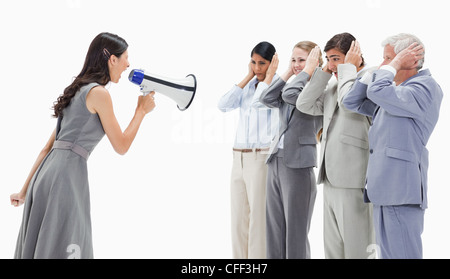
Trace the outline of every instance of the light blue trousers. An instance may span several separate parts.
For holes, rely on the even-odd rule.
[[[425,210],[418,205],[378,206],[380,205],[373,205],[373,212],[376,240],[380,253],[380,258],[385,259],[422,259],[422,244],[421,235],[423,231],[424,223],[424,216]]]

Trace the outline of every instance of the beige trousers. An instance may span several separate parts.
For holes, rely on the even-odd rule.
[[[266,258],[266,186],[267,166],[265,163],[267,156],[267,151],[257,151],[247,152],[233,151],[233,164],[231,178],[231,228],[232,248],[233,258],[238,259],[257,259]]]

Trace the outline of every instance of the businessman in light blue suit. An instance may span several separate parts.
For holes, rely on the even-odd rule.
[[[342,103],[349,109],[373,117],[373,124],[369,130],[370,153],[366,181],[366,199],[372,202],[376,240],[380,250],[381,258],[422,258],[422,242],[421,238],[424,222],[424,213],[427,206],[427,183],[428,153],[426,145],[438,120],[443,93],[440,87],[432,77],[428,69],[419,71],[423,67],[425,49],[417,37],[409,34],[400,34],[388,38],[382,43],[384,50],[384,62],[378,70],[357,80]]]

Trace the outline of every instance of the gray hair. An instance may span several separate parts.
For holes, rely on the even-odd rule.
[[[394,47],[394,52],[397,54],[403,50],[409,47],[411,44],[416,43],[423,46],[424,48],[423,54],[425,55],[425,48],[423,44],[420,40],[419,38],[414,35],[405,33],[400,33],[400,34],[388,37],[382,42],[382,46],[385,47],[386,45],[390,45]],[[424,55],[423,58],[418,61],[417,70],[418,71],[423,67],[424,61]]]

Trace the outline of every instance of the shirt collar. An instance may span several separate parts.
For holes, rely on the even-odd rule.
[[[403,82],[401,83],[403,84],[407,83],[409,81],[414,78],[424,76],[431,76],[431,73],[429,69],[423,69],[425,70],[421,70],[416,74],[412,76]]]

